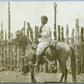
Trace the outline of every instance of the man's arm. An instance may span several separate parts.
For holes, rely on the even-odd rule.
[[[41,37],[41,33],[38,33],[38,36]]]
[[[47,27],[44,32],[40,33],[42,34],[40,35],[45,37],[50,35],[50,29],[51,28]]]

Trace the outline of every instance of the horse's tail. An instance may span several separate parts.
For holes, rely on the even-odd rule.
[[[71,47],[70,46],[71,52],[71,64],[72,74],[72,78],[73,82],[76,82],[76,63],[75,56],[75,52],[73,48]]]

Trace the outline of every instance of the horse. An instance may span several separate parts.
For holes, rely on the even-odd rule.
[[[60,62],[59,63],[62,73],[62,75],[59,82],[63,82],[62,81],[65,76],[65,78],[64,82],[67,82],[67,76],[68,72],[67,74],[67,68],[66,63],[68,59],[69,55],[71,58],[71,62],[72,76],[73,82],[76,82],[76,63],[75,58],[74,49],[65,43],[63,42],[59,42],[53,41],[48,45],[50,46],[46,48],[42,54],[44,56],[41,56],[40,61],[40,62],[44,62],[43,61],[44,58],[48,63],[52,65],[50,62],[51,61],[55,59],[56,59]],[[20,33],[22,32],[18,32],[18,34],[16,33],[15,37],[14,37],[11,39],[10,39],[9,43],[14,43],[14,42],[18,43],[23,46],[25,45],[25,56],[27,60],[28,66],[29,64],[29,69],[31,74],[31,78],[32,82],[37,82],[35,78],[34,70],[34,66],[33,66],[35,62],[36,58],[36,53],[35,55],[36,51],[36,50],[38,43],[32,41],[28,39],[27,38],[27,37],[22,34]],[[50,52],[49,51],[51,51],[51,55]]]

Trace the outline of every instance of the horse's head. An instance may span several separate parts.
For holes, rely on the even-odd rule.
[[[56,47],[57,41],[56,40],[52,40],[49,45],[52,56],[53,55],[56,53]]]
[[[22,36],[21,30],[17,30],[14,35],[14,36],[10,38],[8,42],[10,43],[14,43],[16,41],[17,43],[19,36],[20,38],[20,34]]]
[[[18,45],[23,46],[27,46],[27,42],[28,44],[27,40],[28,42],[26,35],[25,36],[22,32],[22,30],[17,30],[19,31],[16,31],[14,35],[9,41],[10,44]]]
[[[51,50],[54,51],[56,48],[57,41],[56,40],[52,40],[50,44],[49,45]]]

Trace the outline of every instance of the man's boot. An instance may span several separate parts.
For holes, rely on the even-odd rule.
[[[39,60],[38,59],[34,65],[33,64],[34,67],[38,66],[38,64]]]

